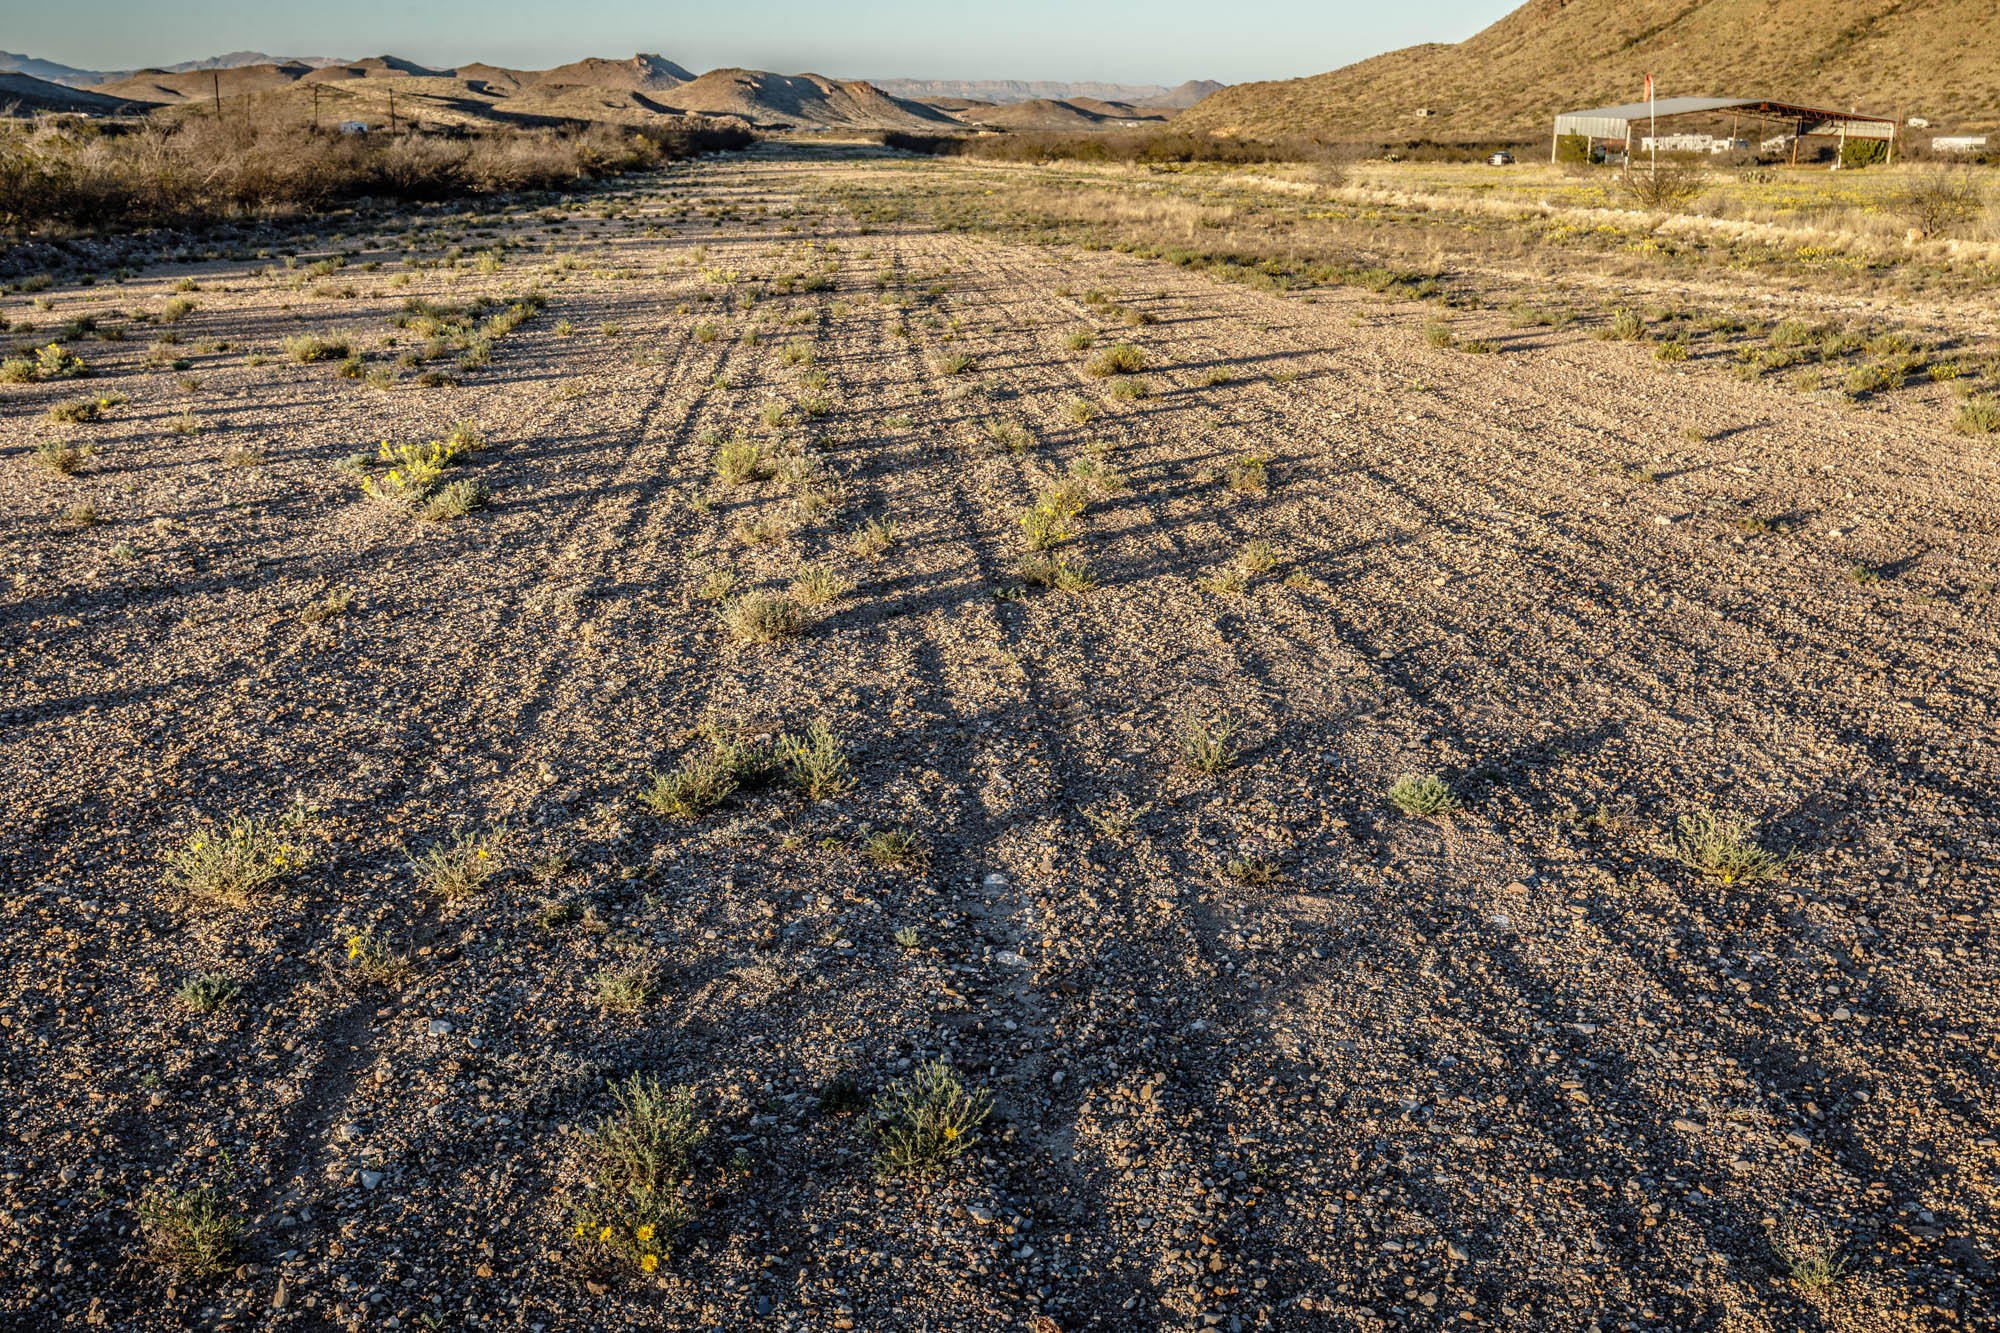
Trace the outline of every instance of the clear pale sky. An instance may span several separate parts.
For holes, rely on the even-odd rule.
[[[1514,8],[1520,0],[1422,0],[1398,5],[1351,0],[1155,0],[1151,3],[1079,3],[1075,0],[991,0],[977,4],[908,0],[856,5],[784,0],[768,3],[649,4],[641,0],[454,0],[442,4],[415,0],[234,0],[0,0],[0,48],[89,69],[131,69],[250,49],[277,55],[355,58],[386,53],[442,67],[479,61],[536,69],[591,55],[621,59],[639,51],[658,53],[696,72],[728,65],[849,77],[1010,78],[1174,84],[1195,77],[1234,82],[1318,73],[1391,48],[1426,41],[1460,41]]]

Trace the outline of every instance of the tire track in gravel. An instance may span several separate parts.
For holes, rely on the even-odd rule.
[[[1624,952],[1621,942],[1604,939],[1613,960],[1627,965],[1610,988],[1635,994],[1650,988],[1652,1002],[1664,1009],[1663,999],[1670,995],[1686,1004],[1696,997],[1672,985],[1668,977],[1654,968],[1630,965],[1639,962]],[[1524,977],[1540,976],[1540,992],[1552,998],[1540,1000],[1532,983],[1515,987],[1515,994],[1535,1009],[1559,1016],[1574,1002],[1573,985],[1552,968],[1519,968]],[[1397,488],[1402,498],[1435,526],[1456,521],[1464,531],[1474,530],[1480,518],[1468,505],[1453,511],[1428,501],[1411,486]],[[1558,561],[1565,556],[1573,560],[1598,555],[1603,548],[1566,531],[1555,534],[1567,540],[1567,550],[1548,558],[1542,569],[1552,577],[1562,572]],[[1541,1087],[1546,1111],[1553,1112],[1569,1101],[1549,1079]],[[1643,680],[1653,688],[1656,699],[1668,689],[1664,679],[1653,673],[1626,672],[1635,685]],[[1848,1159],[1843,1155],[1843,1164],[1851,1170],[1870,1172],[1881,1163]],[[1669,1110],[1668,1104],[1647,1094],[1645,1100],[1656,1116]],[[1509,497],[1519,505],[1531,498],[1517,485]],[[1716,1234],[1710,1240],[1723,1249],[1723,1238]],[[1555,1145],[1555,1136],[1545,1136],[1545,1144]],[[1433,485],[1442,488],[1443,479],[1432,478]],[[1580,634],[1581,622],[1575,623]]]
[[[311,1143],[354,1101],[362,1070],[376,1061],[385,1035],[364,1013],[375,1001],[365,996],[338,1010],[306,1039],[319,1049],[338,1052],[307,1077],[292,1114],[297,1126],[280,1140],[271,1159],[270,1184],[256,1199],[265,1214],[312,1194],[314,1179],[331,1163],[332,1145]],[[662,439],[670,449],[680,446],[685,430],[654,428],[676,378],[671,375],[654,388],[649,403],[637,414],[632,447],[621,447],[607,484],[578,484],[578,500],[560,526],[568,539],[558,560],[561,566],[583,563],[589,551],[604,549],[596,534],[610,514],[623,513],[622,531],[654,504],[663,482],[652,467],[654,452],[645,447],[650,437]],[[486,658],[487,676],[464,695],[464,712],[440,720],[433,735],[477,726],[504,679],[525,680],[523,709],[531,733],[547,712],[560,669],[573,664],[576,650],[571,643],[549,642],[524,674],[506,661]],[[414,947],[431,947],[451,930],[445,905],[430,899],[408,918],[404,930]],[[493,633],[511,636],[527,617],[530,593],[518,588]],[[428,989],[444,987],[451,971],[438,968],[403,990],[396,998],[406,1009]],[[515,773],[541,758],[539,748],[528,744],[512,750]],[[711,381],[727,354],[727,349],[704,372]],[[679,418],[683,426],[702,398],[699,393]]]
[[[1023,843],[1003,815],[1007,805],[989,806],[985,818],[957,821],[952,832],[962,847],[960,882],[971,886],[953,902],[984,935],[1002,942],[1033,940],[1055,915],[1038,890],[1037,848]],[[1073,1191],[1095,1193],[1090,1173],[1065,1166],[1071,1134],[1061,1126],[1074,1115],[1056,1108],[1052,1127],[1033,1108],[1033,1093],[1046,1073],[1030,1039],[1049,1030],[1053,1021],[1029,964],[995,960],[1001,971],[980,976],[981,992],[998,1016],[1018,1025],[1013,1033],[989,1033],[983,1040],[992,1069],[1005,1072],[1018,1091],[1008,1095],[1011,1114]],[[995,721],[999,729],[956,765],[967,788],[992,791],[991,778],[981,783],[981,773],[1000,773],[1011,759],[1038,747],[1047,754],[1062,754],[1067,730],[1055,721],[1024,727],[1023,716],[1052,720],[1065,716],[1056,699],[1042,688],[1040,674],[1031,672],[1024,686],[1027,705],[993,718],[990,706],[976,696],[961,695],[938,650],[918,646],[915,662],[928,691],[956,716]],[[995,587],[1010,553],[1007,529],[983,518],[968,491],[967,469],[953,468],[949,497],[966,554],[979,573],[978,586]],[[1069,765],[1051,767],[1039,803],[1054,803],[1078,774]],[[982,622],[1004,642],[1023,643],[1023,635],[989,601]],[[923,350],[906,344],[904,358],[912,376],[922,383],[926,368]],[[1023,1260],[1009,1263],[1018,1284],[1029,1284],[1031,1273]],[[1005,1049],[1017,1039],[1030,1047],[1025,1062]],[[1036,792],[1019,796],[1027,807],[1038,804]]]
[[[1560,589],[1571,581],[1570,567],[1559,562],[1566,558],[1578,568],[1594,567],[1606,548],[1560,525],[1547,523],[1545,514],[1542,523],[1564,539],[1562,557],[1548,556],[1540,562],[1543,573]],[[1373,472],[1364,474],[1383,484],[1394,486],[1411,506],[1430,520],[1429,527],[1449,525],[1451,512],[1436,500],[1416,493],[1413,483],[1389,483],[1387,479]],[[1535,513],[1545,495],[1530,491],[1526,482],[1511,482],[1506,493],[1518,508]],[[1482,525],[1479,516],[1468,506],[1460,505],[1454,515],[1460,530],[1471,531]],[[1450,478],[1432,478],[1430,496],[1450,495],[1454,489]],[[1710,646],[1706,641],[1681,639],[1682,651],[1697,656]],[[1686,562],[1668,558],[1657,558],[1649,563],[1663,570],[1678,571]],[[1516,443],[1510,434],[1488,439],[1504,452],[1514,453]],[[1574,617],[1565,617],[1579,643],[1588,636],[1584,625]],[[1648,694],[1656,708],[1662,699],[1680,697],[1656,686]],[[1721,610],[1709,605],[1708,612],[1725,626],[1732,624]],[[1766,636],[1767,661],[1776,657],[1779,647]],[[1481,484],[1494,484],[1499,480],[1488,470],[1481,471]],[[1309,381],[1309,393],[1323,394],[1316,381]],[[1547,597],[1539,599],[1545,609],[1555,609]],[[1426,451],[1418,446],[1414,451],[1420,460]],[[1690,590],[1683,587],[1678,590],[1684,595]]]
[[[1184,958],[1193,968],[1214,960],[1219,954],[1213,942],[1221,927],[1214,913],[1197,916],[1177,913],[1157,929],[1172,929],[1177,939],[1153,950],[1154,956]],[[1148,858],[1156,862],[1152,872],[1144,877],[1148,887],[1136,891],[1140,894],[1154,895],[1162,891],[1159,886],[1174,883],[1178,878],[1172,866],[1173,857],[1141,849],[1133,854],[1143,864]],[[1211,1000],[1219,1023],[1244,1022],[1249,1003],[1243,1000],[1233,1004],[1224,996]],[[1157,1302],[1171,1281],[1170,1268],[1162,1264],[1149,1277]],[[1189,1162],[1205,1160],[1206,1151],[1196,1139],[1179,1136]],[[1246,668],[1243,659],[1232,650],[1228,655],[1233,667],[1215,672],[1219,676],[1241,678]],[[1018,273],[1007,273],[1007,283],[987,285],[991,288],[1033,290],[1032,286],[1021,282]],[[1050,920],[1056,919],[1055,903],[1045,904],[1044,913]],[[1163,517],[1149,503],[1149,512],[1155,513],[1155,522],[1165,528]],[[1073,1132],[1059,1136],[1054,1142],[1074,1141]],[[962,270],[974,266],[963,261],[955,266]],[[1076,1108],[1073,1100],[1068,1114],[1073,1117]],[[1130,636],[1121,647],[1130,648]],[[1093,1178],[1087,1175],[1078,1182]]]
[[[1128,623],[1133,612],[1131,597],[1140,588],[1139,577],[1151,569],[1192,567],[1198,560],[1173,507],[1190,493],[1151,485],[1133,488],[1098,507],[1114,516],[1137,512],[1137,517],[1092,542],[1117,550],[1140,544],[1138,560],[1120,550],[1115,586],[1128,594],[1116,608]],[[1009,263],[999,246],[987,246],[961,237],[943,238],[942,250],[957,268],[978,264],[999,273],[1004,280],[988,282],[982,288],[994,308],[1010,313],[1016,303],[1033,305],[1039,299],[1031,294],[1011,301],[990,294],[996,291],[1035,293],[1038,289],[1018,264]],[[1188,461],[1175,454],[1161,454],[1172,445],[1144,442],[1153,410],[1118,414],[1117,431],[1139,456],[1133,465],[1165,469],[1185,467]],[[1060,358],[1052,357],[1049,364],[1059,368],[1053,372],[1032,361],[1020,368],[1031,383],[1021,396],[1033,399],[1060,394],[1064,383],[1086,387],[1092,382]],[[1232,646],[1215,639],[1204,645],[1207,650],[1224,649],[1225,668],[1207,671],[1212,680],[1261,685],[1263,678],[1252,670],[1249,660]],[[1184,660],[1194,650],[1185,650],[1160,668]],[[1202,510],[1204,520],[1219,522],[1211,510]],[[1047,383],[1050,374],[1061,376],[1061,383]],[[1164,696],[1164,689],[1147,697],[1154,701]],[[1134,645],[1128,641],[1122,645],[1128,652]]]

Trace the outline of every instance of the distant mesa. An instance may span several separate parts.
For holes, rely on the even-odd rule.
[[[1159,85],[1129,85],[1117,83],[1001,80],[929,80],[906,78],[872,79],[873,84],[892,96],[939,105],[953,100],[1001,105],[1031,101],[1069,101],[1085,98],[1126,105],[1178,108],[1188,106],[1225,85],[1209,81],[1190,81],[1172,89]]]
[[[956,118],[966,123],[1014,131],[1083,131],[1120,128],[1141,128],[1163,124],[1173,114],[1169,109],[1110,102],[1099,99],[1078,97],[1071,99],[1034,99],[997,106],[971,108],[956,113]]]

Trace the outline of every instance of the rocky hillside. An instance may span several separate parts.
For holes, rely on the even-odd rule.
[[[1766,96],[1886,114],[1921,114],[1936,123],[1977,129],[2000,124],[2000,72],[1993,0],[1860,0],[1835,12],[1809,0],[1533,0],[1461,44],[1420,44],[1323,74],[1283,81],[1237,85],[1217,92],[1176,119],[1179,127],[1248,136],[1389,137],[1465,140],[1539,135],[1558,111],[1636,100],[1647,72],[1656,75],[1661,95]]]

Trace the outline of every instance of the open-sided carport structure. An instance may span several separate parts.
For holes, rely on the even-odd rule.
[[[1762,98],[1673,97],[1644,102],[1561,113],[1555,117],[1551,161],[1556,161],[1558,144],[1565,135],[1581,135],[1590,140],[1623,139],[1628,162],[1630,158],[1632,127],[1635,122],[1688,120],[1697,116],[1712,122],[1727,114],[1735,127],[1746,119],[1762,126],[1778,125],[1791,136],[1792,161],[1796,164],[1798,139],[1812,136],[1886,140],[1892,157],[1897,126],[1894,118],[1820,108]]]

